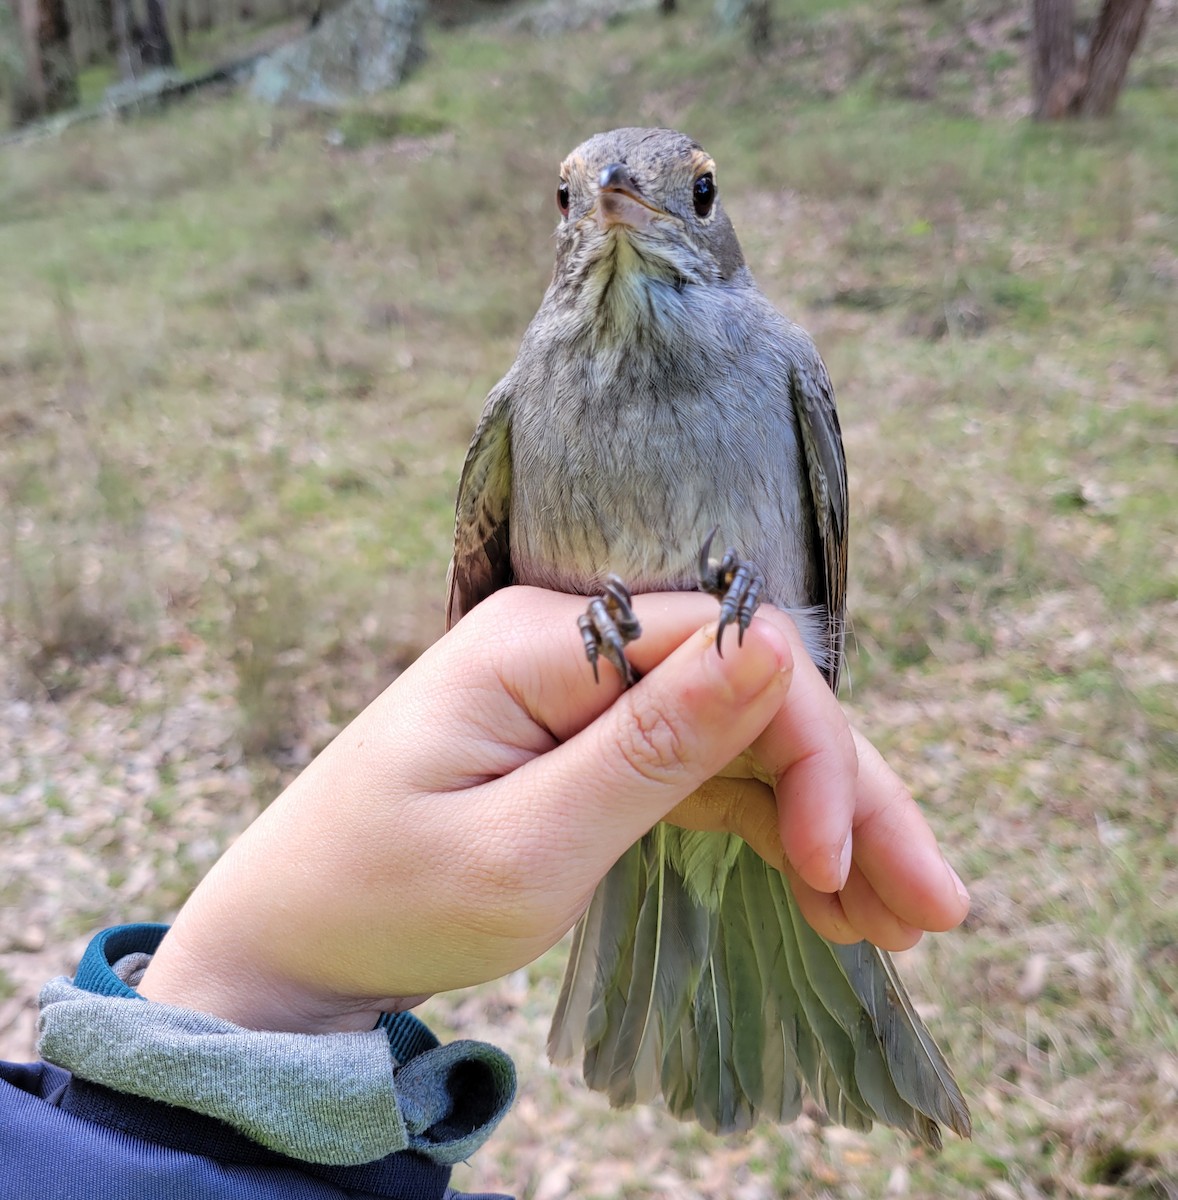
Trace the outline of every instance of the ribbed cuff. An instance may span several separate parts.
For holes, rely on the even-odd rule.
[[[392,1014],[370,1032],[311,1035],[249,1031],[210,1015],[146,1000],[131,985],[167,930],[163,925],[121,926],[98,935],[86,950],[74,981],[59,978],[46,985],[41,994],[40,1054],[79,1077],[123,1092],[165,1102],[220,1119],[262,1145],[307,1162],[342,1165],[367,1163],[403,1149],[412,1149],[449,1165],[467,1157],[485,1141],[515,1098],[515,1071],[510,1059],[499,1049],[476,1041],[440,1046],[424,1024],[410,1014]]]

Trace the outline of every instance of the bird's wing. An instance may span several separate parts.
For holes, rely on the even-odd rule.
[[[824,365],[816,353],[807,361],[795,362],[791,369],[791,388],[822,564],[823,600],[828,614],[829,664],[826,669],[827,680],[833,690],[837,691],[844,646],[848,531],[848,494],[845,457],[832,385]]]
[[[447,622],[448,629],[489,594],[513,582],[510,549],[509,526],[512,474],[510,444],[510,395],[500,386],[490,394],[467,455],[460,481],[456,509],[454,550],[448,573]]]

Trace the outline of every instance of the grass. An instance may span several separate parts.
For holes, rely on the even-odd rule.
[[[976,1137],[927,1160],[884,1131],[863,1138],[811,1122],[718,1143],[651,1110],[615,1115],[542,1062],[543,1029],[559,984],[559,949],[519,979],[434,1003],[428,1017],[455,1033],[506,1042],[521,1062],[521,1104],[466,1177],[469,1186],[509,1188],[529,1197],[667,1196],[1169,1197],[1177,1174],[1178,863],[1172,809],[1178,782],[1178,577],[1173,404],[1178,378],[1178,104],[1172,84],[1173,30],[1151,28],[1117,119],[1100,126],[1032,126],[1014,5],[793,5],[767,58],[750,62],[741,35],[717,36],[701,0],[670,21],[647,15],[589,33],[538,41],[484,24],[432,34],[430,63],[402,89],[342,115],[263,110],[232,96],[5,151],[0,173],[0,505],[0,604],[9,692],[0,829],[12,851],[0,947],[6,989],[27,987],[12,962],[29,926],[58,948],[104,920],[166,916],[223,845],[292,770],[439,632],[456,478],[483,395],[507,367],[550,274],[554,165],[585,134],[618,123],[668,123],[691,131],[717,156],[726,202],[763,290],[814,333],[835,378],[850,467],[853,519],[849,704],[919,795],[976,900],[965,930],[926,941],[907,967],[975,1107]]]

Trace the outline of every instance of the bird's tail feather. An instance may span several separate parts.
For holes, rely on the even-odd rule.
[[[806,924],[784,878],[742,844],[714,904],[706,904],[681,875],[680,831],[659,825],[617,863],[597,891],[574,936],[570,959],[548,1042],[553,1061],[568,1062],[583,1052],[586,1082],[618,1106],[662,1096],[672,1112],[718,1132],[747,1128],[760,1117],[785,1123],[799,1114],[803,1090],[839,1122],[864,1130],[878,1119],[936,1147],[940,1143],[938,1121],[968,1137],[970,1115],[947,1064],[912,1006],[889,956],[866,942],[847,947],[825,941]]]
[[[868,943],[861,942],[848,946],[828,944],[860,1002],[891,1069],[892,1081],[901,1096],[930,1119],[944,1124],[963,1137],[971,1136],[971,1120],[967,1104],[954,1079],[950,1067],[917,1013],[889,955]]]

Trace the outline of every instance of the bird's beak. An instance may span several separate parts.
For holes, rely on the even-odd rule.
[[[615,226],[623,226],[634,229],[644,229],[649,227],[656,216],[665,214],[644,199],[625,165],[621,163],[614,163],[603,168],[598,179],[598,202],[596,208],[596,217],[599,227],[605,230]]]

